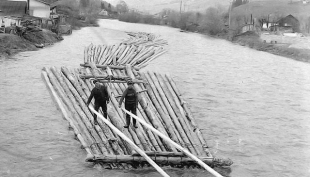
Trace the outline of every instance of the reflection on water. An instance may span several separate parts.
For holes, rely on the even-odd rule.
[[[222,170],[221,173],[228,174],[233,177],[264,176],[309,176],[310,156],[310,124],[309,120],[310,110],[310,69],[309,64],[295,61],[235,45],[223,40],[215,39],[193,33],[181,33],[176,29],[166,27],[124,23],[111,20],[101,20],[101,27],[85,28],[75,32],[70,36],[66,36],[64,41],[38,51],[20,53],[12,58],[0,60],[0,109],[1,115],[0,138],[0,176],[160,176],[157,172],[151,169],[124,171],[110,171],[84,162],[85,154],[78,141],[74,140],[73,132],[68,130],[68,123],[62,117],[52,100],[40,76],[42,67],[59,66],[78,67],[83,60],[83,48],[89,44],[116,43],[127,37],[122,31],[142,31],[155,33],[160,35],[169,42],[169,52],[152,62],[145,70],[150,70],[168,73],[173,77],[190,106],[193,113],[212,151],[216,156],[231,158],[235,163],[230,170]],[[212,176],[201,170],[192,170],[185,172],[181,169],[165,169],[171,176]]]

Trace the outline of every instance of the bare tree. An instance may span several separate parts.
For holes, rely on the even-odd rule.
[[[128,12],[129,10],[127,5],[124,1],[120,1],[116,6],[117,12],[121,14]]]
[[[224,23],[222,17],[221,19],[221,15],[216,8],[208,8],[206,12],[205,17],[203,21],[201,26],[201,30],[208,33],[212,35],[215,35],[221,32],[224,27]]]

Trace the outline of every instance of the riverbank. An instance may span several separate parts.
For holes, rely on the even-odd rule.
[[[16,53],[26,51],[33,51],[38,49],[38,47],[42,47],[54,44],[54,43],[59,41],[63,38],[54,33],[48,30],[42,29],[42,31],[30,32],[29,32],[25,34],[21,37],[17,35],[12,34],[0,33],[0,55],[1,57],[5,57],[16,54]]]
[[[15,54],[19,52],[28,51],[34,51],[49,45],[52,45],[57,42],[63,40],[63,38],[50,30],[42,29],[41,31],[29,32],[28,32],[21,37],[17,35],[4,33],[0,33],[0,58],[5,57],[7,57]],[[98,18],[86,21],[78,20],[71,20],[69,24],[71,25],[72,30],[79,30],[84,27],[98,27],[98,21],[97,23]]]
[[[257,50],[262,51],[289,58],[299,61],[308,62],[310,62],[310,50],[305,48],[298,48],[290,47],[290,44],[286,43],[287,44],[279,43],[266,43],[261,39],[259,35],[253,32],[247,32],[233,38],[231,41],[232,42],[240,45],[249,47]],[[225,39],[227,39],[226,36]]]
[[[277,43],[265,43],[263,39],[259,35],[254,32],[248,32],[241,34],[237,35],[233,32],[225,28],[224,23],[217,24],[217,21],[221,21],[219,16],[217,19],[216,16],[205,15],[204,19],[205,18],[209,19],[209,23],[200,22],[195,24],[193,23],[189,23],[188,18],[184,18],[192,14],[183,14],[181,20],[176,17],[171,19],[161,20],[157,18],[147,15],[142,15],[138,13],[134,12],[130,12],[119,17],[119,20],[122,21],[132,23],[140,23],[154,25],[158,25],[167,26],[180,29],[180,32],[193,32],[209,36],[216,38],[223,39],[230,41],[233,43],[237,44],[258,50],[289,58],[299,61],[310,62],[310,49],[306,47],[300,47],[296,48],[292,43],[287,43],[283,44]],[[308,41],[306,45],[308,45]]]

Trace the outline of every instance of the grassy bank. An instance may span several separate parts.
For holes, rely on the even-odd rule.
[[[9,56],[18,53],[18,52],[27,51],[37,50],[37,48],[34,44],[42,44],[45,46],[50,45],[62,39],[54,33],[48,30],[43,30],[41,31],[35,32],[31,32],[27,33],[22,37],[12,34],[0,33],[0,55],[3,56]]]
[[[232,40],[233,44],[234,43],[261,51],[268,52],[277,55],[305,62],[310,62],[310,50],[306,49],[302,49],[292,48],[289,47],[289,44],[275,44],[265,43],[260,39],[259,35],[253,32],[247,32],[240,35],[235,36]]]
[[[284,45],[278,44],[271,44],[265,43],[261,40],[259,35],[253,32],[247,32],[239,35],[235,35],[239,32],[237,31],[231,32],[225,27],[224,22],[227,17],[227,13],[221,13],[214,8],[209,8],[205,14],[199,13],[184,13],[180,18],[180,15],[173,11],[164,12],[163,14],[169,14],[169,17],[162,19],[157,18],[153,16],[147,15],[143,15],[136,12],[130,12],[123,14],[119,16],[119,20],[132,23],[141,23],[159,25],[166,25],[172,27],[179,28],[182,30],[193,32],[197,32],[206,35],[217,38],[228,40],[234,43],[261,51],[268,52],[277,55],[297,60],[299,61],[310,62],[310,50],[304,49],[290,48],[288,44]]]

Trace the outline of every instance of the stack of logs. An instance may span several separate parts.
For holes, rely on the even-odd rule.
[[[198,157],[206,163],[210,165],[230,165],[230,161],[224,161],[212,157],[208,150],[206,143],[189,110],[187,105],[183,99],[174,82],[169,76],[150,72],[143,73],[136,70],[129,65],[123,67],[119,66],[101,66],[99,69],[94,63],[87,63],[86,67],[70,70],[65,67],[59,69],[54,67],[50,68],[43,68],[42,73],[43,77],[47,85],[64,116],[69,122],[77,137],[81,142],[83,146],[88,153],[87,161],[104,163],[102,165],[110,167],[126,168],[134,166],[145,162],[142,157],[137,157],[130,146],[117,135],[106,125],[99,119],[99,125],[93,125],[93,115],[87,107],[86,103],[91,90],[94,86],[90,79],[97,78],[108,87],[110,97],[111,101],[108,105],[108,118],[110,122],[127,136],[139,147],[145,151],[153,151],[153,159],[162,165],[191,165],[196,166],[195,162],[181,154],[173,147],[155,134],[143,126],[138,125],[137,129],[131,127],[127,129],[122,128],[125,123],[124,114],[118,106],[120,96],[126,88],[124,78],[131,78],[135,82],[134,86],[138,93],[139,103],[137,111],[138,117],[142,118],[147,122]]]
[[[95,45],[91,44],[85,48],[84,53],[84,62],[88,61],[93,62],[97,64],[104,65],[122,65],[129,64],[141,68],[147,66],[149,62],[153,60],[168,51],[164,47],[167,43],[166,41],[155,36],[147,33],[127,33],[134,36],[119,44],[108,46],[110,45]]]
[[[233,161],[214,158],[209,151],[206,143],[186,103],[172,78],[164,74],[149,72],[141,72],[139,69],[150,61],[164,51],[159,45],[161,40],[153,35],[148,35],[145,33],[130,33],[130,35],[136,37],[126,43],[110,46],[92,46],[86,47],[84,61],[81,68],[69,69],[65,67],[57,68],[53,67],[49,68],[43,68],[42,72],[42,76],[56,104],[69,124],[78,139],[87,153],[86,161],[99,163],[106,168],[117,168],[126,169],[147,164],[143,157],[139,156],[126,141],[122,139],[100,119],[98,119],[98,126],[94,124],[93,115],[86,104],[91,91],[95,87],[91,79],[97,79],[107,87],[110,98],[110,102],[107,106],[108,114],[107,118],[114,126],[120,130],[140,148],[146,152],[154,161],[160,165],[167,165],[178,167],[186,165],[188,167],[199,167],[196,163],[147,128],[139,124],[137,129],[131,126],[127,129],[122,128],[125,124],[125,114],[118,106],[118,102],[122,94],[127,87],[126,80],[131,79],[138,94],[138,98],[139,102],[136,115],[148,123],[193,154],[200,158],[204,162],[212,166],[230,166]],[[154,46],[140,45],[143,44],[150,44],[149,41],[153,41]]]

